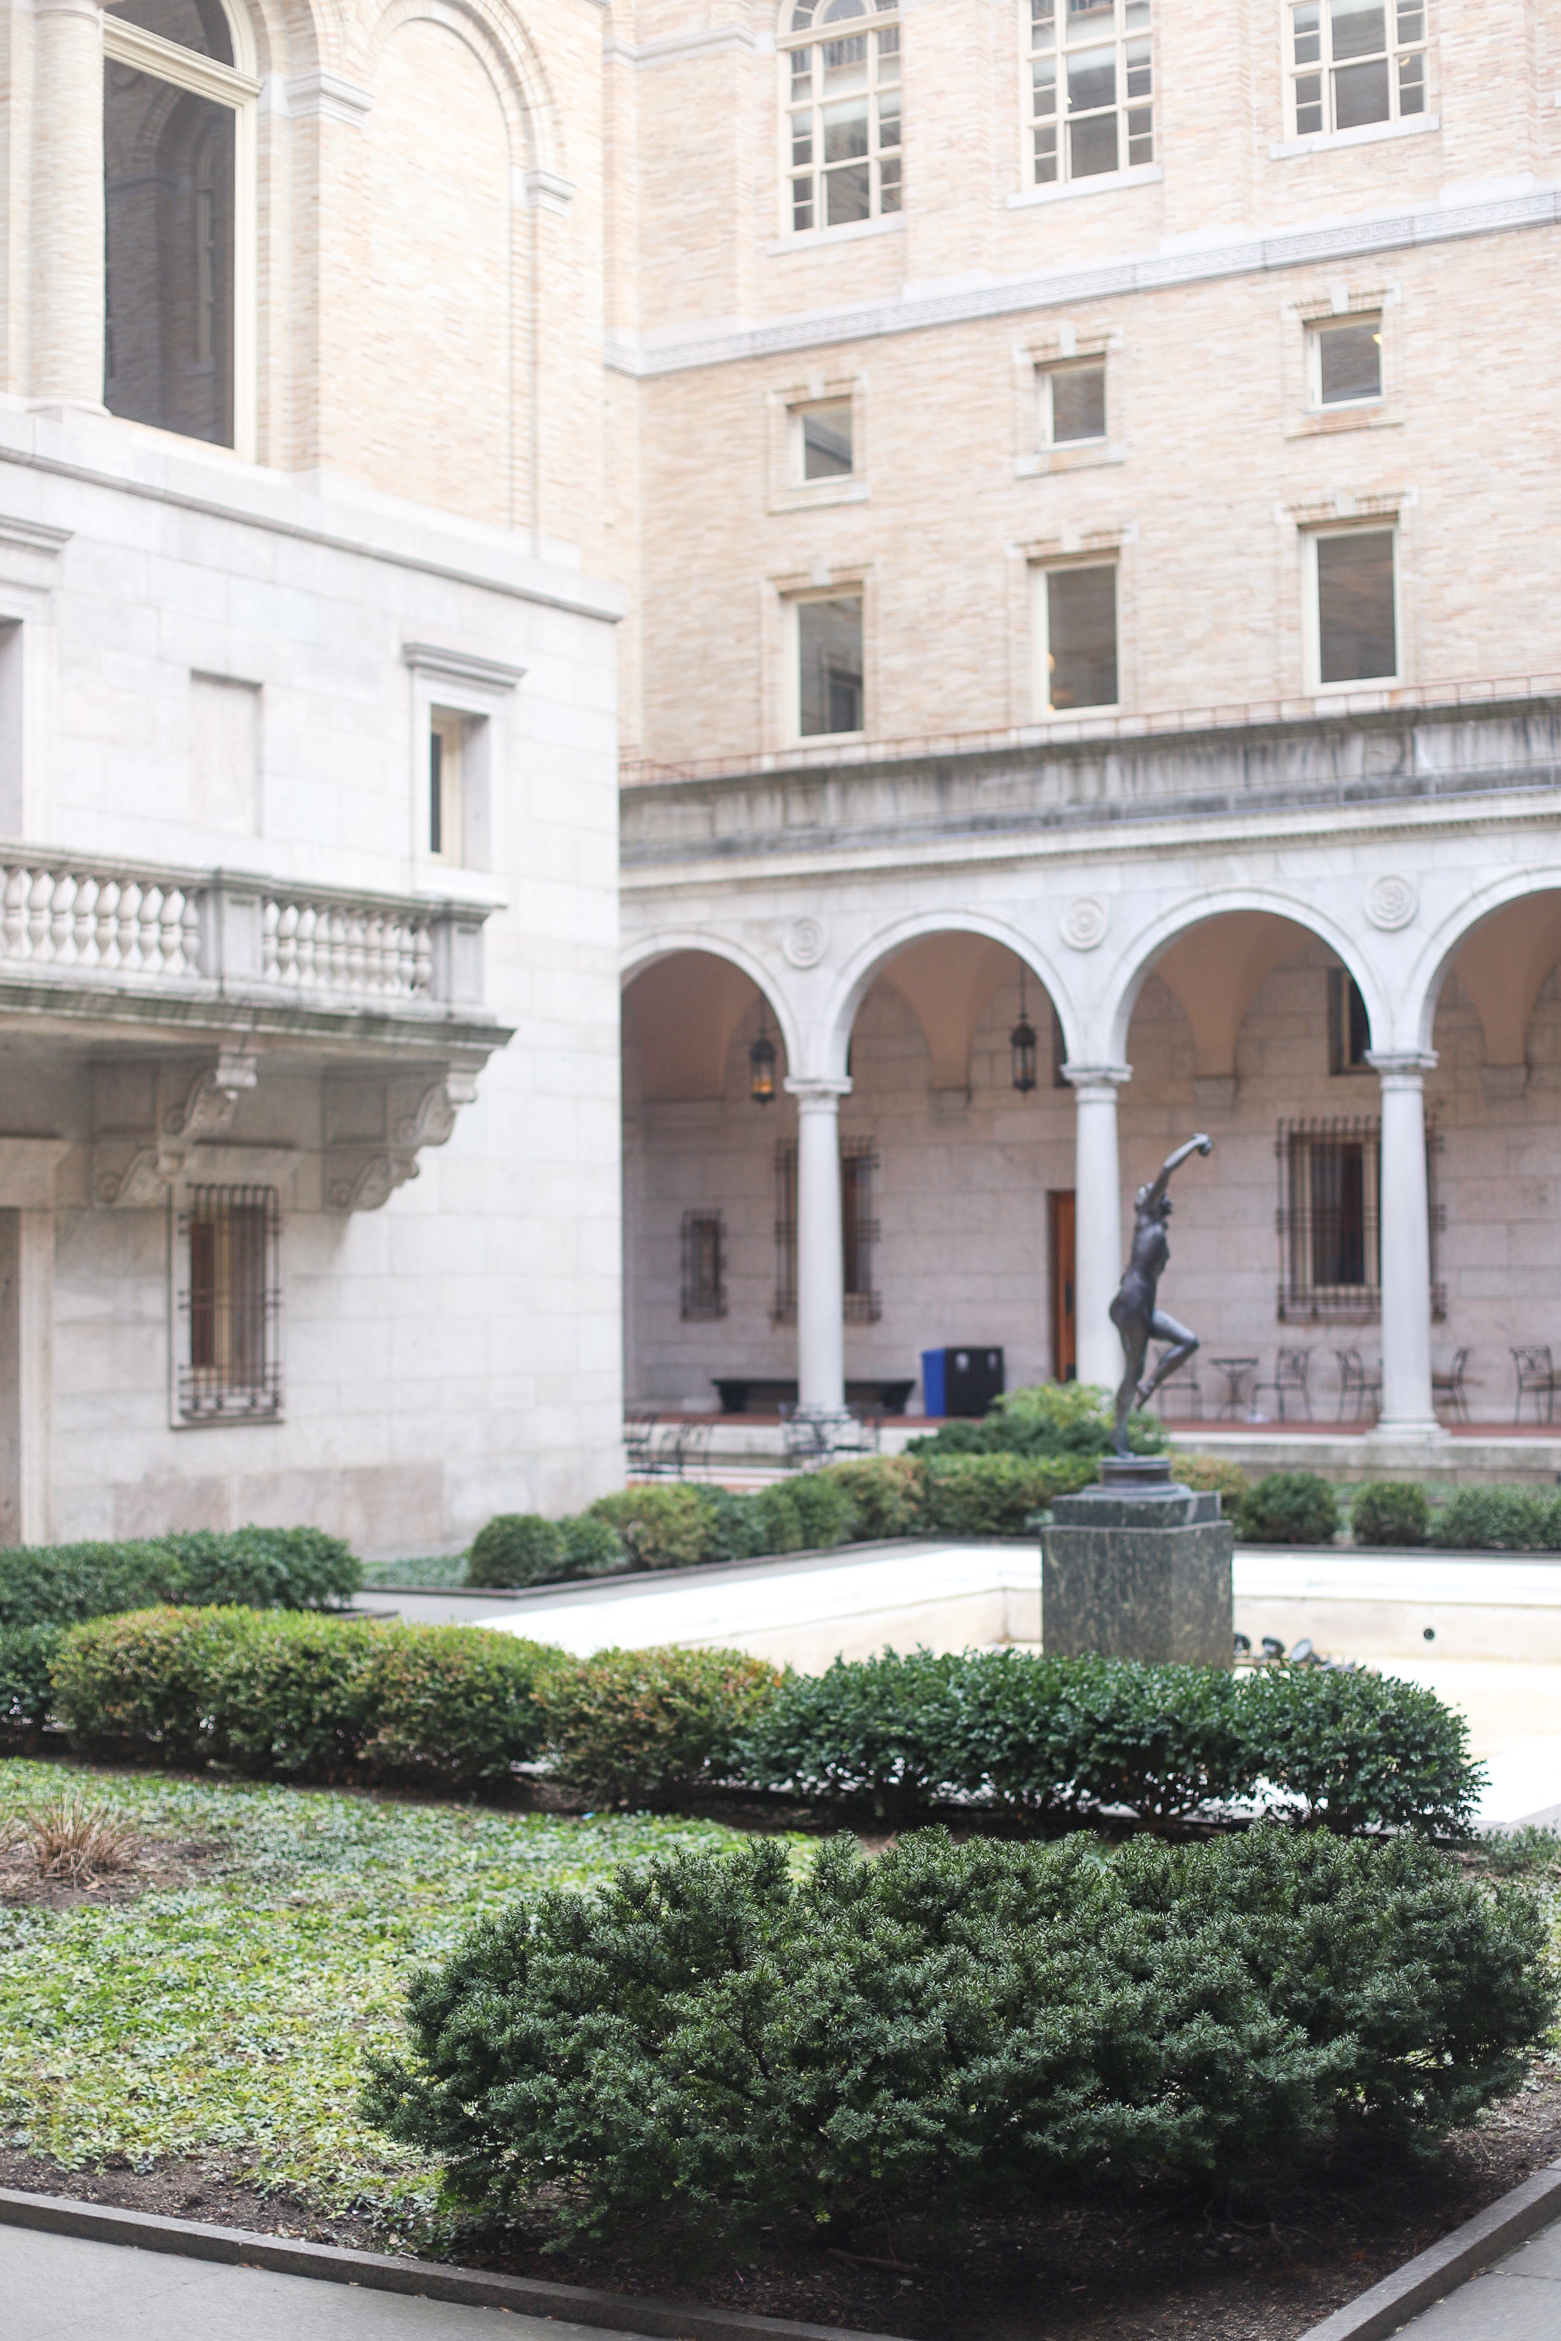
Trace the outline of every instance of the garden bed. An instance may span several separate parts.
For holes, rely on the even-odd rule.
[[[939,2236],[911,2208],[889,2208],[881,2237],[858,2234],[851,2254],[780,2222],[754,2256],[694,2269],[668,2261],[657,2222],[615,2229],[612,2242],[547,2254],[545,2224],[498,2234],[436,2224],[430,2165],[367,2128],[355,2108],[361,2051],[395,2042],[409,1969],[450,1949],[477,1916],[542,1883],[591,1885],[626,1857],[734,1843],[734,1831],[709,1821],[502,1813],[421,1801],[10,1763],[0,1765],[0,1820],[74,1779],[136,1831],[144,1867],[111,1905],[83,1893],[74,1908],[11,1905],[0,1912],[0,2184],[355,2246],[407,2251],[621,2291],[680,2295],[778,2316],[933,2341],[955,2329],[970,2341],[1289,2341],[1561,2152],[1561,2074],[1544,2060],[1528,2086],[1420,2166],[1351,2151],[1304,2176],[1238,2197],[1203,2183],[1049,2188],[1024,2217],[976,2217]]]

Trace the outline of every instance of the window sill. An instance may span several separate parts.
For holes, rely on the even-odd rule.
[[[802,749],[827,748],[837,746],[864,744],[869,736],[864,729],[842,733],[797,735],[790,744],[794,747]]]
[[[1111,173],[1104,173],[1070,181],[1035,187],[1006,197],[1006,208],[1012,210],[1118,191],[1162,182],[1164,177],[1163,164],[1151,163]]]
[[[1123,464],[1126,459],[1125,445],[1116,442],[1100,441],[1048,448],[1021,455],[1015,459],[1014,472],[1016,479],[1072,472],[1093,467]]]
[[[829,227],[791,233],[764,246],[765,256],[783,256],[793,252],[846,243],[886,234],[904,233],[906,216],[901,212],[871,219]]]
[[[1288,159],[1440,131],[1440,114],[1427,114],[1361,126],[1331,133],[1315,133],[1285,141],[1270,143],[1270,159]]]
[[[1034,719],[1038,725],[1051,725],[1093,720],[1105,717],[1115,717],[1123,712],[1119,702],[1073,708],[1060,709],[1046,708]]]
[[[1333,435],[1346,431],[1403,426],[1405,415],[1402,405],[1364,403],[1325,410],[1309,410],[1284,426],[1286,439]]]
[[[808,510],[863,503],[869,500],[869,483],[864,477],[793,486],[775,491],[770,498],[769,508],[772,513]]]
[[[499,890],[494,873],[419,855],[414,863],[413,892],[418,897],[454,903],[491,912],[507,908],[507,899]]]
[[[1405,687],[1405,680],[1401,675],[1314,684],[1309,688],[1318,714],[1330,712],[1353,696],[1385,702],[1391,694]]]

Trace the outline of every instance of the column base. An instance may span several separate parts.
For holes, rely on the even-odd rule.
[[[1386,1457],[1389,1453],[1444,1448],[1450,1444],[1450,1433],[1435,1417],[1427,1419],[1380,1420],[1366,1435],[1364,1445],[1376,1455]]]

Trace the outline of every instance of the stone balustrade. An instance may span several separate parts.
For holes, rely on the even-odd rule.
[[[343,1005],[370,1001],[402,1008],[480,1005],[483,995],[482,930],[487,908],[303,887],[229,873],[158,870],[14,850],[0,852],[0,974],[35,973],[120,984],[127,978],[172,980],[180,991],[259,992]]]

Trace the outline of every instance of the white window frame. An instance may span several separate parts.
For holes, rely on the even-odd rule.
[[[1383,0],[1385,48],[1359,60],[1333,57],[1331,0],[1282,0],[1282,35],[1284,50],[1288,135],[1298,139],[1350,138],[1380,133],[1401,123],[1430,126],[1430,0]],[[1389,114],[1370,123],[1338,128],[1335,116],[1334,70],[1379,56],[1387,58]],[[1316,7],[1317,61],[1297,62],[1297,10]],[[1419,104],[1404,108],[1400,63],[1415,57],[1420,58]],[[1321,120],[1303,119],[1302,85],[1315,77],[1320,81]],[[1420,30],[1414,38],[1401,39],[1399,27],[1418,14]]]
[[[1107,358],[1104,352],[1090,352],[1038,364],[1036,368],[1036,388],[1040,406],[1039,445],[1046,450],[1066,453],[1073,450],[1098,449],[1108,444],[1110,415],[1109,407],[1110,389]],[[1101,431],[1091,436],[1058,440],[1055,434],[1054,385],[1058,376],[1087,370],[1097,371],[1103,376],[1106,410]]]
[[[788,487],[810,492],[822,489],[842,489],[858,480],[856,401],[850,390],[816,399],[809,397],[796,402],[788,408],[789,466]],[[805,423],[807,416],[822,409],[844,407],[850,417],[851,465],[847,472],[821,475],[810,481],[805,475]]]
[[[1082,720],[1119,712],[1122,705],[1123,661],[1122,592],[1122,563],[1117,551],[1072,558],[1031,561],[1030,568],[1033,721],[1042,722]],[[1111,569],[1115,579],[1117,699],[1082,707],[1054,708],[1050,703],[1049,580],[1055,574],[1094,569]]]
[[[103,19],[103,57],[229,108],[234,116],[233,390],[233,451],[245,460],[255,461],[257,437],[258,267],[258,200],[256,106],[263,84],[255,74],[256,56],[251,28],[242,13],[224,5],[236,64],[232,68],[105,13]],[[188,445],[208,444],[172,432]]]
[[[508,701],[527,670],[436,646],[408,643],[401,648],[411,683],[410,851],[415,885],[421,890],[445,893],[459,871],[486,875],[502,866],[503,847],[498,829],[504,793]],[[461,723],[461,851],[430,853],[430,744],[435,721],[441,717]],[[474,882],[473,898],[489,899],[488,888]]]
[[[1317,414],[1345,413],[1382,406],[1385,396],[1385,358],[1384,319],[1381,311],[1364,310],[1346,312],[1310,320],[1306,326],[1307,400],[1309,412]],[[1378,387],[1376,392],[1352,399],[1323,402],[1321,375],[1321,343],[1327,333],[1375,324],[1378,350]]]
[[[1325,698],[1392,688],[1404,682],[1404,629],[1401,534],[1396,512],[1344,523],[1311,527],[1304,530],[1302,552],[1303,602],[1303,638],[1306,668],[1306,689],[1310,695]],[[1395,670],[1391,675],[1345,679],[1325,684],[1320,673],[1320,588],[1316,547],[1327,538],[1384,534],[1392,537]]]
[[[789,740],[796,745],[809,748],[865,739],[869,732],[868,675],[868,616],[866,582],[858,575],[822,587],[788,594],[784,604],[784,630]],[[799,613],[803,605],[855,599],[859,606],[861,617],[863,725],[856,731],[803,734],[801,727],[801,657]]]
[[[776,39],[781,82],[779,123],[781,230],[787,240],[858,233],[902,214],[904,198],[903,131],[904,48],[898,0],[864,0],[863,13],[831,24],[817,21],[831,0],[814,0],[813,21],[801,29],[788,29]],[[867,40],[868,100],[873,134],[869,143],[869,213],[861,220],[832,223],[827,222],[823,144],[823,60],[810,52],[827,41],[862,37]],[[802,167],[795,162],[792,117],[805,109],[795,100],[794,57],[804,49],[810,53],[811,90],[809,101],[811,162]],[[886,149],[878,140],[880,87],[893,88],[900,97],[898,144]],[[879,82],[880,34],[894,32],[900,71],[892,84]],[[805,226],[797,224],[794,186],[805,177],[809,180],[811,219]],[[884,201],[883,163],[892,162],[891,201]],[[787,0],[784,17],[789,28],[799,5],[806,6],[810,0]]]
[[[1021,0],[1020,34],[1024,64],[1021,79],[1026,187],[1032,189],[1111,187],[1127,176],[1153,171],[1156,162],[1154,124],[1156,67],[1153,49],[1154,12],[1149,0],[1110,0],[1112,21],[1109,34],[1102,25],[1071,39],[1068,30],[1069,0],[1050,0],[1052,33],[1049,43],[1037,41],[1048,0]],[[1066,56],[1085,47],[1105,47],[1109,42],[1116,50],[1114,116],[1117,122],[1117,159],[1114,171],[1073,175],[1066,76]],[[1036,67],[1048,59],[1055,60],[1054,111],[1049,118],[1036,112]],[[1149,89],[1130,99],[1128,49],[1149,43]],[[1055,131],[1055,149],[1049,174],[1037,150],[1037,133],[1049,120]],[[1148,130],[1133,134],[1126,117],[1148,110]]]

